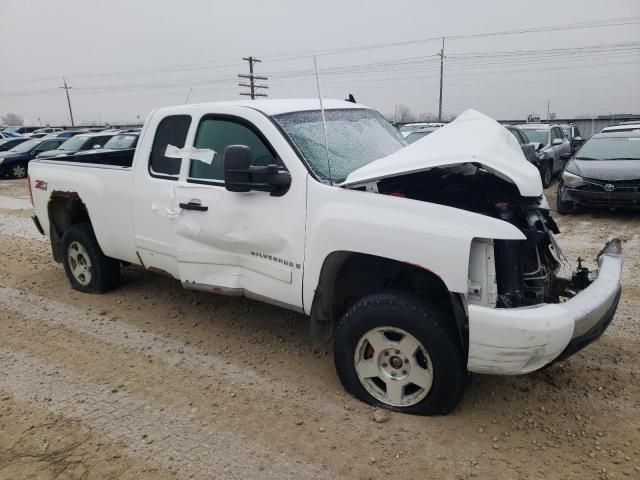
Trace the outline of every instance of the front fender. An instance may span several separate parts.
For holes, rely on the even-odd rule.
[[[525,240],[524,234],[513,225],[497,219],[451,207],[409,199],[324,185],[309,178],[308,190],[308,213],[305,256],[303,298],[305,312],[309,313],[324,260],[334,251],[345,251],[368,254],[417,265],[432,272],[442,280],[450,292],[466,293],[467,287],[470,248],[473,238]]]

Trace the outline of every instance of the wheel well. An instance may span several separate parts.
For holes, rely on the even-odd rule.
[[[368,254],[340,251],[331,254],[325,259],[313,301],[311,315],[311,340],[314,345],[319,345],[330,338],[333,322],[347,311],[350,306],[361,298],[369,294],[387,290],[403,291],[417,294],[422,299],[442,309],[454,320],[449,324],[465,351],[468,340],[466,312],[459,296],[449,291],[444,283],[436,274],[422,267],[408,263]]]
[[[58,262],[62,262],[62,237],[67,229],[74,225],[82,223],[90,223],[90,218],[85,205],[76,192],[52,192],[48,206],[48,211],[50,223],[50,235],[54,260]]]

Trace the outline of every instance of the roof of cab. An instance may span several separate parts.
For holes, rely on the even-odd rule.
[[[184,111],[184,107],[193,106],[206,107],[214,109],[217,106],[234,106],[252,108],[270,116],[279,114],[303,111],[320,110],[320,104],[318,98],[303,98],[301,99],[271,99],[249,100],[227,101],[201,103],[189,105],[183,105],[168,107],[164,107],[157,110],[167,113],[172,110],[179,111]],[[326,110],[333,109],[338,109],[371,108],[363,105],[342,100],[330,99],[323,99],[323,105]]]

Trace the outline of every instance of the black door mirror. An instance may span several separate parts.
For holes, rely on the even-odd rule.
[[[227,146],[224,152],[223,157],[225,187],[228,191],[237,192],[246,192],[250,191],[251,175],[250,171],[251,161],[251,149],[247,146],[237,145]]]
[[[288,190],[291,183],[291,176],[282,166],[275,164],[271,164],[263,166],[256,166],[252,165],[252,153],[250,147],[243,145],[231,145],[225,148],[223,156],[225,187],[228,191],[237,192],[247,192],[252,190],[270,192],[272,196],[281,196]]]

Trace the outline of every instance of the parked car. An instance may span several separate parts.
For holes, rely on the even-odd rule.
[[[64,142],[64,139],[26,139],[28,140],[4,152],[0,152],[0,177],[8,175],[14,178],[23,178],[27,176],[29,162],[41,153],[57,148]]]
[[[542,179],[543,187],[546,188],[550,185],[554,175],[562,171],[566,163],[571,156],[571,146],[562,129],[559,125],[527,123],[529,124],[514,125],[523,131],[530,142],[537,143],[536,150],[540,163],[539,169],[542,173]]]
[[[413,131],[408,134],[404,139],[410,144],[432,133],[440,127],[424,127]]]
[[[613,126],[606,127],[602,129],[600,133],[621,132],[625,132],[636,131],[640,130],[640,122],[623,122],[623,123]]]
[[[74,154],[79,151],[102,148],[106,142],[114,136],[113,134],[92,133],[94,134],[82,134],[76,135],[71,138],[67,139],[57,149],[44,152],[39,155],[38,158],[50,158]]]
[[[640,130],[633,131],[613,131],[593,135],[568,163],[558,184],[557,201],[557,211],[563,214],[570,213],[578,207],[605,207],[611,209],[627,208],[640,209]]]
[[[2,152],[7,151],[16,146],[30,139],[22,137],[18,137],[16,138],[7,138],[0,140],[0,152]]]
[[[51,242],[54,259],[62,263],[72,288],[85,293],[103,292],[118,286],[122,263],[170,273],[186,288],[251,297],[310,315],[310,338],[316,346],[333,338],[335,367],[344,387],[366,403],[414,414],[445,414],[458,404],[467,385],[467,371],[497,374],[522,374],[568,357],[597,339],[609,325],[620,297],[621,255],[620,240],[608,242],[598,260],[598,273],[580,267],[571,279],[558,276],[562,257],[552,234],[559,231],[551,216],[537,169],[523,159],[521,150],[500,124],[476,111],[467,111],[428,139],[406,146],[401,134],[376,111],[352,102],[325,100],[324,116],[318,110],[318,99],[207,103],[155,109],[148,119],[128,166],[97,166],[71,155],[68,161],[39,160],[33,163],[29,185],[35,208],[34,224]]]
[[[81,134],[92,133],[88,130],[84,129],[79,129],[75,130],[66,130],[59,132],[54,132],[47,135],[47,138],[64,138],[68,139]]]
[[[125,150],[129,149],[134,150],[139,139],[140,134],[136,132],[132,132],[130,133],[122,133],[115,135],[106,142],[102,148],[79,151],[77,155],[94,155],[97,153]]]
[[[433,122],[421,122],[419,123],[410,123],[400,126],[399,130],[402,135],[406,138],[410,133],[424,128],[433,127],[440,127],[446,124],[443,123]]]
[[[568,124],[560,124],[560,128],[561,127],[566,138],[570,141],[571,153],[573,155],[577,150],[584,142],[584,140],[580,132],[578,127],[573,123]]]
[[[521,148],[526,159],[540,171],[541,179],[544,180],[543,175],[543,171],[540,167],[541,163],[540,159],[536,151],[536,148],[540,148],[541,144],[529,141],[529,140],[524,131],[517,127],[509,125],[505,127],[517,140]]]

